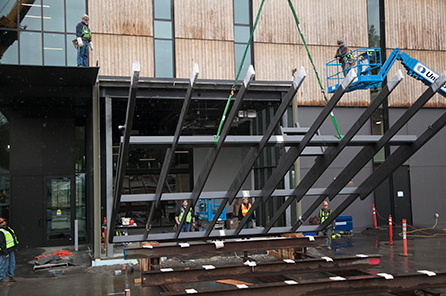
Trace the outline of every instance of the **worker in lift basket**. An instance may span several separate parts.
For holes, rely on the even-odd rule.
[[[328,250],[331,250],[331,245],[332,235],[335,228],[335,221],[333,221],[333,223],[325,228],[322,232],[322,234],[326,235],[326,245]],[[319,215],[319,224],[322,224],[332,213],[332,209],[331,211],[328,207],[328,202],[324,200],[323,204],[323,208],[320,210]]]
[[[356,62],[351,53],[351,52],[348,47],[344,45],[343,40],[339,39],[337,42],[338,46],[339,46],[334,57],[334,58],[338,60],[341,65],[343,72],[344,78],[350,69],[354,66],[355,66]]]

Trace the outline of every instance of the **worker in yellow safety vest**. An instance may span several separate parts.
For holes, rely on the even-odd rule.
[[[249,211],[251,209],[252,205],[253,204],[249,203],[248,197],[244,197],[243,200],[242,204],[240,206],[238,214],[239,221],[241,221],[246,215]],[[251,217],[250,218],[243,227],[244,228],[252,228],[252,222],[254,218],[255,220],[255,213],[252,213]]]
[[[335,221],[333,221],[333,223],[326,227],[322,232],[322,234],[326,235],[326,243],[327,249],[331,250],[331,242],[332,236],[335,226]],[[328,202],[324,201],[322,205],[324,207],[320,210],[319,215],[319,224],[321,224],[331,215],[332,211],[328,207]]]
[[[192,207],[186,215],[185,214],[186,209],[188,204],[188,200],[183,200],[182,205],[180,208],[178,208],[175,214],[175,221],[178,226],[184,217],[186,219],[182,227],[180,232],[190,232],[191,230],[191,225],[194,214]]]
[[[0,286],[9,286],[9,283],[16,283],[21,282],[14,278],[15,262],[15,252],[14,252],[17,248],[18,242],[17,238],[12,228],[8,227],[4,218],[0,218],[0,254]],[[4,281],[7,273],[9,278],[9,282]]]

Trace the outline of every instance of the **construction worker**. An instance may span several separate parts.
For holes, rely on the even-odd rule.
[[[326,235],[326,246],[328,250],[331,250],[331,242],[332,236],[335,226],[335,221],[333,221],[333,223],[325,228],[322,232],[322,234]],[[324,200],[323,204],[323,208],[320,210],[319,215],[319,224],[321,224],[330,216],[332,212],[328,207],[328,202]]]
[[[345,77],[351,67],[352,68],[356,63],[356,62],[353,58],[351,53],[348,47],[344,45],[343,40],[339,39],[337,42],[338,46],[339,46],[334,57],[338,60],[341,65],[343,72],[344,77]]]
[[[184,214],[185,212],[188,204],[188,200],[183,200],[182,205],[180,208],[178,208],[175,214],[175,221],[178,226],[184,217],[186,219],[180,231],[181,232],[190,232],[191,230],[191,224],[193,216],[194,216],[194,212],[192,208],[189,211],[185,216]]]
[[[4,218],[0,218],[0,254],[0,286],[9,286],[9,283],[16,283],[21,282],[14,278],[15,262],[15,252],[14,252],[17,248],[18,242],[17,238],[14,232],[11,228],[6,225],[6,221]],[[4,281],[7,273],[9,278],[9,282]]]
[[[77,51],[77,63],[78,67],[88,67],[89,46],[93,51],[93,45],[91,41],[91,32],[88,26],[89,22],[89,15],[83,14],[81,22],[77,24],[76,29]]]
[[[244,197],[243,200],[242,204],[240,206],[238,214],[239,221],[241,221],[246,215],[251,208],[253,204],[249,203],[248,197]],[[250,218],[243,227],[244,228],[251,228],[253,219],[255,219],[255,214],[253,213]]]

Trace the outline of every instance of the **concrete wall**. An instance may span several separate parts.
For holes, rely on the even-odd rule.
[[[412,204],[413,224],[418,227],[432,227],[435,223],[435,213],[439,213],[438,226],[446,225],[446,205],[443,200],[446,194],[446,158],[444,148],[446,145],[446,129],[443,129],[415,154],[407,162],[410,166],[410,179]],[[401,130],[400,134],[419,135],[424,131],[445,112],[445,109],[428,109],[426,108],[419,111],[419,113]],[[406,110],[405,108],[391,108],[389,112],[390,121],[392,125]]]
[[[244,159],[249,149],[247,148],[222,148],[218,158],[210,174],[203,191],[227,191],[237,173],[240,169],[240,166]],[[194,160],[194,182],[196,182],[199,176],[208,153],[209,149],[205,148],[196,148],[193,150]],[[254,186],[251,186],[251,176],[250,174],[241,189],[245,190],[249,190]],[[226,210],[228,214],[233,212],[232,206],[227,206]]]

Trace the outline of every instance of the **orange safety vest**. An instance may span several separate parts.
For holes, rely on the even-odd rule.
[[[252,205],[249,203],[247,208],[243,202],[241,206],[242,210],[242,212],[243,218],[250,209]]]

